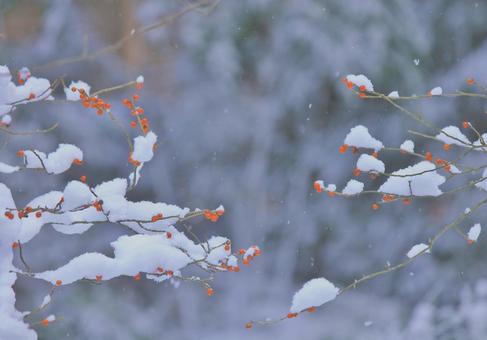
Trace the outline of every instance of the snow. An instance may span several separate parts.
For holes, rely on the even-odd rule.
[[[411,153],[414,153],[414,142],[410,140],[406,140],[400,145],[400,149],[403,151]]]
[[[378,140],[372,137],[366,127],[361,125],[353,127],[347,135],[343,143],[351,146],[374,149],[376,151],[378,151],[384,147],[382,143]]]
[[[475,224],[475,225],[471,227],[467,234],[469,240],[476,242],[481,232],[481,225],[478,223]]]
[[[485,179],[475,184],[475,186],[482,190],[487,191],[487,179]],[[487,169],[484,169],[483,173],[481,178],[487,178]]]
[[[77,159],[81,161],[83,160],[83,152],[76,146],[69,144],[59,144],[57,150],[46,156],[46,154],[37,150],[24,150],[24,156],[25,164],[27,168],[37,169],[41,169],[45,168],[46,171],[51,174],[59,174],[68,170],[73,165],[73,161]]]
[[[65,96],[66,94],[66,99],[69,101],[79,101],[80,99],[80,94],[78,90],[84,90],[88,96],[89,96],[91,88],[88,84],[80,80],[76,82],[72,81],[69,86],[64,88]],[[77,89],[77,91],[72,91],[73,87]]]
[[[45,296],[40,306],[40,308],[43,308],[47,306],[51,301],[51,295],[49,294]]]
[[[443,128],[440,133],[436,136],[436,138],[447,144],[453,144],[463,146],[472,144],[465,135],[461,132],[459,128],[455,126],[448,126],[444,128]]]
[[[328,184],[325,188],[325,190],[331,192],[335,192],[337,187],[336,186],[335,184]]]
[[[143,84],[144,82],[144,77],[141,75],[139,75],[136,79],[136,83]]]
[[[429,253],[430,252],[429,247],[427,244],[422,243],[414,245],[408,252],[407,255],[408,258],[412,258],[423,252],[425,253]]]
[[[7,126],[11,124],[12,119],[11,115],[7,114],[4,114],[1,118],[0,122],[4,125],[8,125]]]
[[[8,174],[13,173],[19,170],[21,168],[17,166],[12,166],[8,164],[1,162],[0,163],[0,172]]]
[[[363,183],[353,179],[349,180],[345,187],[342,191],[343,194],[350,195],[355,195],[360,193],[363,191],[364,185]]]
[[[295,293],[292,300],[292,304],[290,310],[291,313],[298,313],[307,309],[311,307],[318,307],[326,303],[335,299],[339,292],[339,289],[326,279],[324,278],[315,278],[305,283],[299,291]]]
[[[0,296],[1,305],[0,310],[0,338],[5,339],[27,339],[25,340],[37,339],[35,332],[29,328],[28,324],[23,322],[23,315],[15,309],[15,294],[12,288],[16,280],[16,274],[11,272],[15,268],[12,263],[13,259],[13,254],[11,246],[18,239],[18,235],[20,228],[18,219],[8,220],[2,217],[0,220]],[[15,205],[10,190],[2,183],[0,183],[0,212],[2,216],[6,208],[15,209]]]
[[[393,172],[387,180],[379,189],[380,192],[405,196],[413,195],[414,196],[438,196],[442,194],[442,191],[438,187],[445,182],[445,178],[437,173],[435,165],[432,163],[427,161],[423,161],[412,166]]]
[[[357,87],[364,86],[367,91],[372,92],[374,91],[373,85],[371,81],[365,76],[363,74],[357,75],[356,75],[351,74],[346,76],[346,79],[350,82],[357,86]]]
[[[41,78],[37,78],[32,76],[27,79],[23,85],[16,86],[12,81],[12,76],[7,66],[0,66],[0,115],[2,115],[10,112],[15,108],[12,104],[17,105],[47,99],[52,99],[51,95],[50,83],[47,79]]]
[[[440,87],[437,87],[433,88],[430,92],[430,94],[433,96],[437,96],[442,95],[443,91],[442,93],[442,88]]]
[[[61,280],[63,285],[72,283],[85,278],[92,279],[96,279],[97,276],[101,276],[103,280],[109,280],[122,275],[133,276],[140,272],[149,273],[155,273],[157,267],[161,267],[165,270],[169,270],[176,271],[186,266],[193,260],[181,250],[171,246],[171,242],[165,235],[139,235],[130,236],[125,235],[120,237],[111,244],[114,249],[114,257],[112,258],[100,253],[86,253],[74,258],[65,265],[55,270],[38,273],[34,277],[56,284],[56,280]]]
[[[398,91],[393,91],[389,93],[388,96],[388,97],[392,99],[396,99],[400,97],[399,96]]]
[[[134,139],[134,150],[132,154],[132,159],[141,163],[150,161],[154,155],[153,150],[154,145],[157,140],[157,135],[151,131],[144,136],[139,136]]]
[[[385,171],[385,164],[380,160],[370,155],[366,154],[363,154],[359,157],[356,168],[362,171],[367,172],[373,171],[374,172],[384,173]]]
[[[480,151],[487,151],[487,147],[484,147],[478,148],[483,145],[482,142],[483,139],[484,143],[487,143],[487,133],[485,133],[481,135],[482,137],[482,141],[480,138],[473,142],[473,145],[477,147],[475,150]]]

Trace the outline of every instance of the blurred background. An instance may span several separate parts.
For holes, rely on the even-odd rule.
[[[204,208],[225,205],[226,215],[216,223],[193,221],[194,230],[201,236],[220,235],[231,237],[235,248],[258,244],[264,254],[239,273],[217,275],[214,297],[209,298],[201,287],[184,282],[179,286],[121,278],[99,285],[80,283],[59,289],[45,314],[56,314],[60,322],[37,329],[40,339],[270,339],[458,339],[487,339],[487,276],[485,239],[481,236],[477,245],[469,247],[454,233],[440,240],[435,251],[402,270],[369,282],[311,314],[268,327],[243,328],[246,321],[286,315],[294,292],[307,280],[323,276],[341,287],[368,273],[403,260],[411,245],[424,241],[480,197],[476,190],[440,199],[416,199],[410,207],[393,203],[374,213],[370,208],[373,198],[343,199],[314,194],[312,183],[318,178],[337,185],[340,191],[351,177],[358,155],[337,153],[350,128],[361,123],[388,146],[397,147],[408,137],[407,129],[424,130],[383,102],[358,99],[339,80],[349,73],[367,75],[381,93],[396,90],[401,94],[422,94],[439,85],[448,93],[464,87],[467,76],[487,83],[487,3],[482,1],[298,0],[272,0],[222,1],[211,11],[194,11],[94,59],[42,67],[53,60],[72,57],[107,46],[127,35],[135,27],[150,24],[191,4],[181,0],[0,0],[0,64],[7,64],[13,73],[27,65],[36,76],[87,81],[95,90],[130,81],[140,74],[146,76],[141,102],[159,138],[158,154],[144,169],[139,187],[130,197]],[[15,151],[30,147],[52,152],[59,142],[74,143],[85,151],[85,164],[57,177],[30,172],[1,178],[11,189],[21,207],[37,194],[62,189],[67,181],[85,174],[92,185],[129,173],[125,139],[109,120],[75,103],[54,102],[18,107],[12,128],[24,131],[61,124],[50,134],[10,138],[2,134],[2,161],[16,163]],[[82,235],[62,235],[48,226],[23,248],[27,262],[37,271],[55,268],[87,250],[111,254],[110,242],[132,231],[117,226],[100,224]],[[482,131],[487,129],[484,118],[485,104],[477,99],[439,99],[405,104],[441,126],[470,121]],[[40,304],[50,285],[21,277],[15,286],[18,310],[28,310]],[[128,126],[130,118],[120,101],[133,93],[131,88],[106,95],[116,115]],[[383,153],[387,170],[396,170],[416,161],[408,156]],[[415,138],[416,150],[446,156],[440,145]],[[367,188],[377,188],[384,180],[361,177]],[[461,228],[483,221],[487,214],[481,212]],[[64,97],[60,89],[53,96]]]

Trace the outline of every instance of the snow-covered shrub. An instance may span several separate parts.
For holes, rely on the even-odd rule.
[[[51,191],[34,198],[25,206],[17,206],[7,183],[0,183],[0,339],[36,339],[35,327],[47,326],[57,320],[54,314],[41,318],[40,313],[48,305],[55,290],[62,286],[85,280],[98,284],[120,276],[130,276],[138,282],[143,277],[156,282],[171,281],[190,281],[201,285],[209,296],[214,294],[211,284],[214,274],[221,272],[239,272],[240,258],[245,266],[262,251],[256,246],[232,252],[232,240],[222,236],[213,236],[203,241],[185,224],[188,220],[201,217],[215,223],[225,212],[223,205],[213,209],[190,209],[160,202],[132,201],[127,198],[128,192],[135,189],[142,175],[141,168],[156,155],[158,135],[151,129],[149,118],[140,104],[144,80],[141,76],[117,88],[132,88],[134,92],[122,102],[133,119],[129,122],[118,120],[111,110],[111,104],[99,94],[110,92],[106,90],[90,93],[91,87],[80,80],[63,89],[65,97],[55,99],[70,101],[112,121],[115,127],[121,130],[127,141],[127,159],[119,160],[122,164],[128,161],[132,169],[126,178],[117,178],[97,184],[90,184],[90,175],[83,175],[77,180],[69,181],[62,191]],[[49,225],[62,234],[82,234],[96,224],[110,223],[127,227],[132,231],[111,243],[114,251],[114,257],[95,252],[81,254],[59,268],[40,272],[31,267],[22,254],[22,245],[28,242],[41,231],[43,226]],[[8,67],[0,66],[0,112],[3,132],[16,134],[15,113],[19,105],[54,99],[53,93],[64,80],[51,81],[33,77],[28,69],[24,68],[19,71],[18,84],[14,83]],[[45,176],[62,174],[74,167],[83,167],[83,150],[67,141],[53,151],[26,147],[17,152],[18,160],[17,164],[0,163],[0,173],[7,174],[34,171],[44,172]],[[39,307],[26,312],[18,312],[15,307],[15,294],[12,288],[18,275],[22,275],[51,283],[52,287]],[[204,274],[187,276],[183,273],[187,267],[195,268]],[[12,262],[17,253],[25,268],[17,268]]]
[[[423,255],[431,253],[437,241],[448,232],[454,231],[468,246],[478,241],[482,228],[480,223],[469,224],[467,220],[473,217],[475,213],[487,203],[487,174],[486,165],[478,160],[486,150],[487,134],[481,132],[469,121],[458,122],[459,127],[455,126],[437,127],[422,114],[414,112],[402,105],[401,101],[422,99],[427,100],[434,96],[443,97],[473,97],[487,99],[486,88],[471,79],[466,79],[470,90],[444,93],[441,87],[435,87],[424,95],[399,96],[397,90],[388,95],[375,90],[370,80],[363,75],[349,75],[341,81],[360,98],[372,100],[383,100],[415,120],[429,132],[407,131],[414,136],[428,139],[442,144],[441,151],[435,151],[435,158],[432,151],[415,151],[413,141],[407,140],[398,147],[388,147],[370,134],[367,127],[360,125],[353,127],[346,136],[338,151],[344,155],[349,149],[354,154],[359,154],[356,167],[352,172],[356,178],[368,176],[373,180],[381,179],[383,183],[379,186],[373,181],[369,185],[365,184],[366,178],[360,181],[351,178],[340,192],[335,184],[324,185],[324,180],[318,178],[312,185],[318,194],[327,193],[329,197],[348,197],[365,196],[375,198],[370,204],[372,210],[377,211],[391,204],[403,204],[408,206],[425,197],[436,199],[466,190],[481,190],[484,194],[474,206],[461,210],[451,222],[442,226],[428,239],[404,249],[404,259],[396,264],[387,263],[385,268],[363,276],[340,289],[325,278],[311,279],[295,294],[288,314],[276,320],[250,321],[246,328],[251,328],[254,323],[267,324],[293,318],[304,312],[313,312],[319,307],[333,300],[339,295],[369,280],[405,267],[413,261]],[[411,165],[398,169],[390,169],[386,162],[379,159],[382,155],[387,161],[387,153],[398,153],[407,158]],[[437,156],[442,152],[444,156]]]

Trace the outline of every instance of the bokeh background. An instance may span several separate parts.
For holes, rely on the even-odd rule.
[[[311,314],[275,325],[244,330],[245,321],[285,315],[294,292],[308,279],[323,276],[341,287],[369,272],[400,261],[413,243],[423,242],[481,195],[474,190],[451,197],[415,200],[409,207],[393,203],[373,213],[370,196],[352,200],[332,199],[313,193],[312,182],[320,178],[341,188],[351,177],[357,155],[339,155],[338,148],[351,127],[362,123],[388,146],[397,146],[409,136],[408,128],[425,131],[385,103],[360,100],[338,81],[348,73],[368,75],[378,91],[419,95],[440,84],[448,93],[464,87],[467,76],[487,83],[487,3],[482,1],[300,0],[222,0],[212,12],[191,12],[168,25],[126,43],[120,49],[94,59],[53,67],[37,67],[60,58],[71,57],[112,44],[135,28],[182,9],[190,1],[170,0],[0,0],[0,64],[7,64],[13,72],[26,65],[38,76],[86,81],[96,90],[145,76],[141,102],[160,140],[156,158],[144,168],[142,180],[132,199],[149,199],[191,207],[215,207],[222,202],[228,213],[216,224],[194,221],[193,228],[202,237],[219,234],[232,238],[236,247],[259,244],[264,254],[240,273],[217,276],[214,296],[209,299],[201,287],[184,282],[177,288],[167,282],[161,284],[122,278],[100,285],[80,283],[59,289],[46,313],[62,318],[50,327],[38,329],[40,339],[298,339],[487,339],[487,268],[484,236],[471,248],[453,232],[439,242],[435,251],[403,270],[369,282]],[[56,178],[33,172],[0,178],[11,187],[19,206],[26,203],[35,195],[64,188],[65,182],[85,174],[92,185],[128,173],[126,141],[108,120],[75,103],[56,102],[20,107],[15,113],[14,128],[25,131],[60,124],[51,134],[11,138],[2,134],[2,161],[16,162],[15,150],[31,147],[50,152],[60,142],[74,143],[85,151],[85,165]],[[24,248],[26,260],[37,271],[51,269],[88,250],[111,254],[110,242],[131,231],[115,225],[96,226],[81,236],[57,234],[49,225]],[[485,104],[479,100],[434,99],[406,104],[440,125],[459,125],[464,120],[471,120],[480,130],[485,131]],[[20,311],[39,305],[50,286],[42,282],[21,277],[15,286]],[[131,118],[119,101],[133,92],[123,89],[104,98],[113,104],[115,113],[127,126]],[[383,153],[389,171],[413,163],[414,159],[405,156]],[[416,139],[416,149],[444,155],[440,146]],[[482,211],[462,228],[484,221],[486,214]],[[363,178],[369,188],[377,188],[383,180]]]

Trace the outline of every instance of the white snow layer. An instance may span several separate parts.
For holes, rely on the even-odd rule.
[[[406,140],[400,145],[400,149],[403,151],[411,153],[414,153],[414,142],[410,140]]]
[[[345,138],[344,143],[350,146],[360,147],[374,149],[376,152],[383,148],[382,142],[372,137],[366,127],[361,125],[359,125],[352,128]]]
[[[478,223],[476,224],[470,228],[467,235],[469,240],[476,241],[477,241],[478,238],[481,232],[481,225]]]
[[[441,87],[437,87],[433,88],[430,92],[431,95],[434,96],[442,95],[443,92]]]
[[[345,187],[342,191],[343,194],[350,195],[355,195],[360,193],[363,191],[364,185],[363,183],[353,179],[349,180]]]
[[[291,313],[297,313],[307,309],[311,307],[318,307],[326,303],[335,299],[339,292],[339,289],[330,282],[324,278],[315,278],[305,283],[301,289],[295,293],[292,300],[292,304],[290,310]]]
[[[429,253],[430,252],[429,247],[427,244],[422,243],[414,245],[408,252],[407,255],[408,258],[412,258],[425,251],[425,253]],[[427,249],[429,250],[426,250]]]
[[[46,171],[51,174],[59,174],[68,170],[76,159],[82,162],[83,158],[83,152],[76,146],[69,144],[59,144],[57,150],[47,155],[44,153],[37,150],[24,150],[26,168],[41,169],[45,168]]]
[[[448,126],[444,128],[443,128],[440,133],[436,136],[436,138],[447,144],[453,144],[463,146],[472,144],[465,135],[461,132],[459,128],[455,126]]]
[[[393,172],[387,180],[379,189],[380,192],[391,194],[406,196],[438,196],[442,194],[442,191],[438,187],[445,182],[445,178],[437,173],[434,169],[437,167],[432,163],[427,161],[423,161],[412,166]]]
[[[359,158],[357,162],[357,169],[366,172],[372,171],[382,173],[386,172],[385,171],[385,164],[380,160],[370,155],[366,154],[362,154]]]
[[[0,218],[0,299],[1,303],[0,312],[0,339],[23,339],[28,340],[37,339],[36,333],[31,329],[29,329],[29,325],[23,322],[23,315],[15,309],[15,294],[12,288],[16,280],[16,274],[12,272],[15,268],[12,263],[13,259],[12,243],[18,240],[18,236],[20,229],[20,225],[18,220],[9,220],[5,218]],[[2,216],[6,208],[15,209],[15,204],[12,198],[10,190],[2,183],[0,183],[0,212]]]
[[[363,74],[357,75],[356,75],[351,74],[346,76],[346,79],[350,82],[357,86],[357,87],[364,86],[366,90],[371,92],[374,91],[373,85],[371,81],[365,76]]]
[[[8,113],[14,109],[12,104],[16,103],[16,105],[36,101],[53,98],[49,96],[51,95],[50,83],[47,79],[32,77],[28,78],[23,85],[16,86],[11,80],[12,78],[11,74],[7,66],[0,66],[0,115]]]
[[[151,131],[147,135],[143,136],[139,136],[134,139],[134,150],[132,155],[132,159],[141,163],[146,162],[151,160],[154,154],[153,151],[153,147],[157,140],[157,135]]]
[[[72,81],[69,86],[64,88],[65,96],[66,94],[66,99],[69,101],[79,101],[80,99],[80,94],[78,90],[80,90],[81,89],[85,91],[88,96],[90,93],[91,88],[88,84],[80,80],[76,82]],[[72,91],[73,87],[77,89],[76,91]]]
[[[398,91],[393,91],[389,93],[388,96],[390,98],[395,99],[399,98],[399,96]]]

